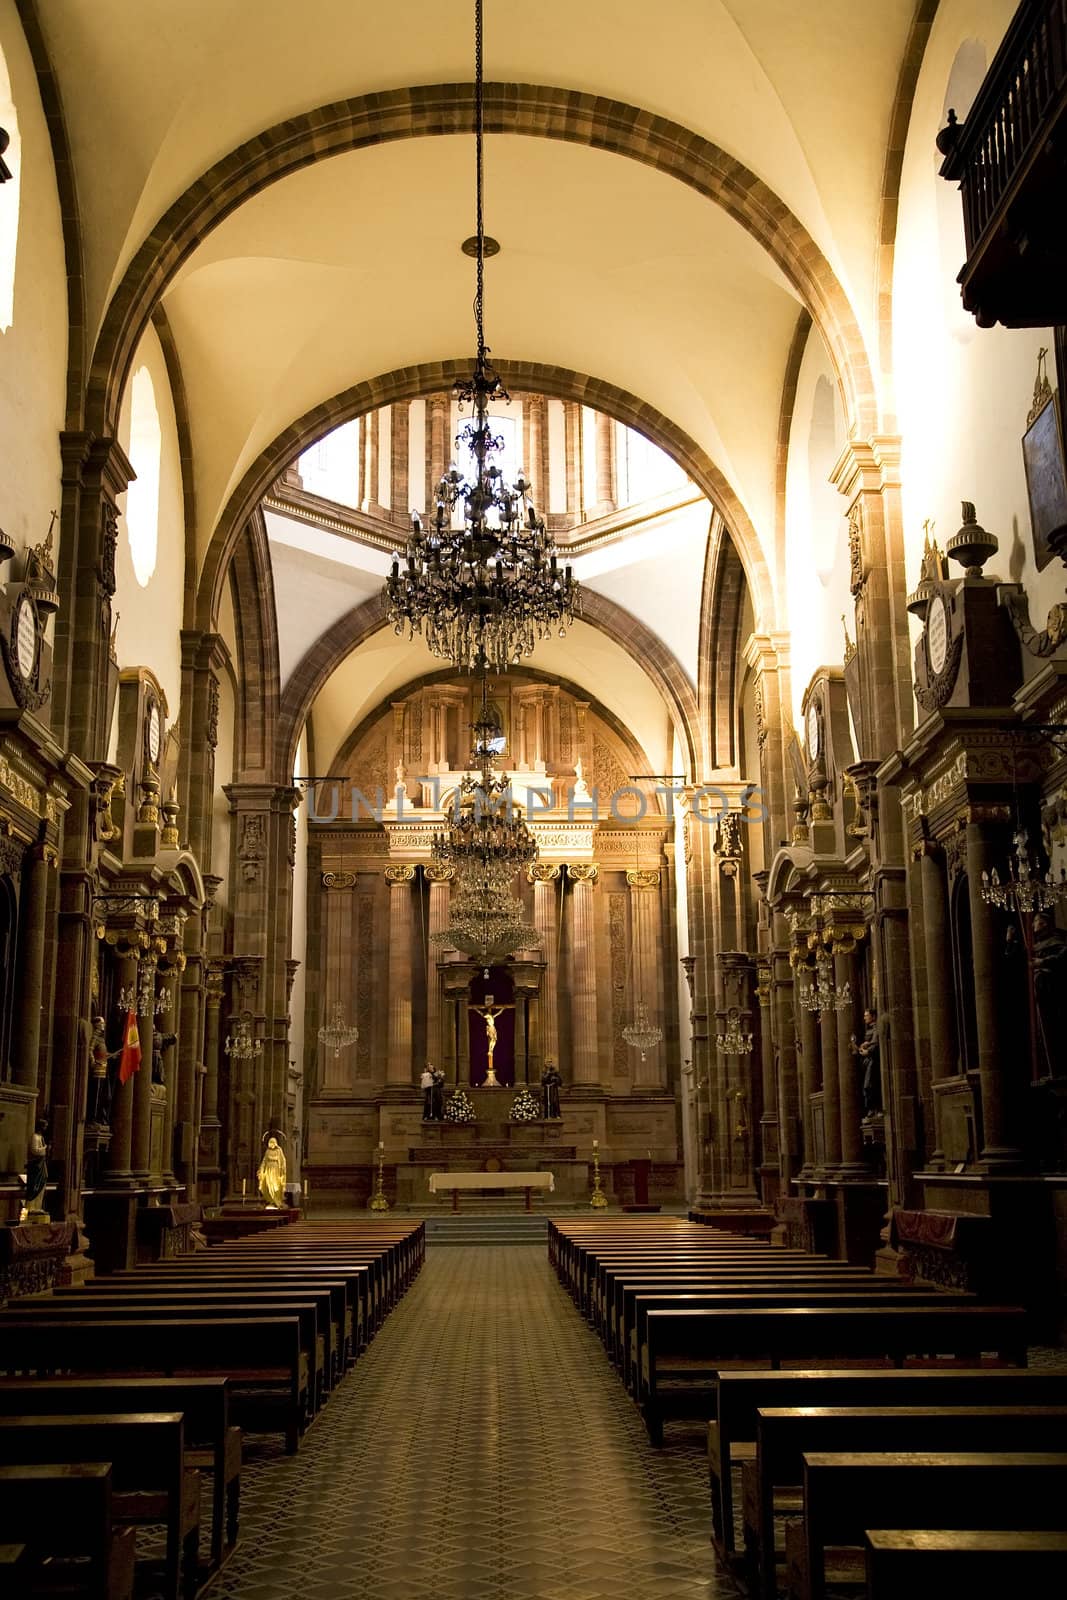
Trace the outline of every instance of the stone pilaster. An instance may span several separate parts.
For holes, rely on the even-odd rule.
[[[550,1060],[559,1063],[558,1020],[558,967],[557,886],[561,876],[561,867],[555,863],[538,862],[528,869],[528,877],[534,888],[534,924],[542,939],[541,948],[545,964],[538,1007],[538,1034],[542,1064]]]
[[[426,501],[427,521],[431,521],[435,513],[437,487],[446,470],[449,460],[449,426],[450,396],[440,393],[428,396],[426,404],[426,421],[428,436],[426,455],[427,469]]]
[[[449,924],[450,886],[455,874],[452,866],[429,864],[422,869],[429,884],[428,927],[429,948],[426,1033],[428,1058],[436,1066],[440,1064],[445,1054],[442,1026],[443,1012],[442,981],[437,965],[441,953],[440,947],[432,942],[433,934],[445,931]]]
[[[595,418],[596,475],[597,495],[596,515],[601,516],[608,515],[616,509],[615,476],[614,420],[605,413],[597,411]]]
[[[409,1088],[413,1083],[412,1038],[412,892],[415,869],[411,864],[396,864],[385,867],[385,876],[389,884],[388,1027],[387,1082],[388,1087]]]
[[[182,741],[178,780],[178,796],[182,809],[188,847],[204,871],[211,865],[213,806],[215,787],[215,752],[218,740],[220,699],[220,676],[229,658],[229,650],[221,636],[211,632],[183,631],[181,635],[182,659],[182,706],[189,708],[188,725],[197,730],[197,736]]]
[[[634,1003],[644,1003],[650,1022],[662,1027],[660,952],[662,941],[659,892],[660,874],[658,870],[635,869],[625,872],[630,892],[630,906],[634,961]],[[663,1041],[646,1051],[644,1060],[638,1053],[633,1076],[634,1088],[638,1090],[665,1090],[667,1081]]]
[[[394,521],[406,524],[409,514],[409,402],[398,402],[391,407],[390,453],[390,508]]]
[[[597,971],[593,890],[598,877],[598,867],[594,862],[567,865],[567,873],[572,884],[571,899],[571,957],[570,970],[573,1085],[589,1087],[598,1086],[600,1082],[597,1000]]]

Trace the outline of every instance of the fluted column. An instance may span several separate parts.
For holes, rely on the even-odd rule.
[[[537,861],[528,871],[528,877],[534,887],[534,924],[542,939],[541,949],[545,965],[539,1001],[539,1032],[542,1064],[552,1059],[558,1066],[559,1056],[558,1031],[558,968],[557,885],[562,870],[558,864]]]
[[[834,979],[837,992],[850,996],[846,1004],[840,1004],[836,1012],[840,1119],[840,1160],[843,1173],[860,1173],[866,1171],[862,1159],[860,1058],[853,1053],[852,1039],[856,1032],[855,983],[855,962],[852,953],[834,949]]]
[[[626,881],[629,886],[634,962],[634,1004],[644,1003],[650,1022],[660,1025],[660,966],[661,930],[659,900],[660,873],[657,869],[626,871]],[[634,1069],[634,1088],[660,1090],[666,1088],[666,1071],[662,1040],[646,1052],[643,1060],[639,1053]]]
[[[600,517],[615,511],[614,420],[604,413],[597,411],[595,418],[597,513]]]
[[[30,847],[24,859],[20,908],[22,956],[21,979],[17,992],[17,1009],[12,1044],[15,1083],[26,1089],[38,1089],[41,1023],[42,1018],[45,944],[48,924],[47,910],[50,869],[57,859],[54,846],[39,843]]]
[[[152,1074],[151,1069],[155,1022],[153,1010],[150,1006],[143,1015],[138,1010],[137,1021],[141,1054],[141,1064],[132,1081],[133,1097],[132,1169],[135,1176],[146,1178],[150,1175],[151,1137]],[[153,951],[142,954],[138,976],[138,1003],[141,984],[154,1000],[157,957]]]
[[[524,404],[525,413],[528,419],[528,444],[526,465],[535,504],[542,513],[546,515],[550,504],[549,453],[546,401],[544,395],[531,395],[526,397]]]
[[[122,1060],[119,1056],[109,1070],[113,1073],[114,1089],[111,1117],[111,1139],[107,1155],[107,1170],[109,1181],[116,1182],[128,1181],[132,1175],[132,1148],[135,1086],[140,1073],[123,1085],[118,1082],[117,1073]],[[115,982],[116,996],[123,991],[137,995],[140,947],[139,943],[116,946]],[[126,1011],[121,1010],[122,1038],[125,1034]],[[136,997],[133,1007],[136,1013]]]
[[[452,866],[427,864],[422,870],[429,885],[428,928],[429,942],[426,1037],[428,1058],[438,1066],[443,1057],[441,980],[437,964],[443,952],[439,946],[433,943],[433,935],[447,929],[449,922],[450,886],[455,874]]]
[[[583,520],[582,430],[581,408],[574,402],[564,401],[566,469],[566,504],[568,517],[575,522]]]
[[[803,1169],[808,1172],[813,1166],[812,1116],[811,1097],[815,1091],[816,1079],[816,1063],[819,1047],[818,1031],[814,1014],[802,1001],[803,986],[794,982],[794,992],[797,1014],[797,1032],[800,1052],[799,1071]]]
[[[388,976],[389,990],[387,1086],[408,1088],[412,1083],[412,975],[411,952],[412,930],[412,885],[416,870],[410,863],[386,866],[385,875],[390,885]]]
[[[1018,1051],[1011,1048],[1004,1025],[1003,960],[999,928],[992,908],[982,897],[982,872],[990,872],[1000,863],[1002,830],[997,825],[973,821],[966,826],[966,849],[972,941],[978,1063],[982,1117],[982,1164],[990,1166],[1015,1165],[1019,1160],[1016,1095],[1008,1077],[1018,1067]]]
[[[426,409],[428,436],[428,447],[426,451],[427,471],[426,511],[428,521],[432,521],[435,512],[437,487],[447,467],[449,458],[448,439],[448,424],[450,400],[448,394],[434,394],[427,398]]]
[[[409,508],[409,402],[400,402],[391,406],[390,459],[390,509],[395,519],[406,520]]]
[[[217,1203],[221,1196],[221,1124],[219,1116],[219,1062],[221,1039],[221,1008],[225,987],[225,972],[222,962],[210,961],[206,967],[204,997],[204,1091],[199,1130],[198,1179],[202,1199],[207,1203]]]
[[[837,1167],[841,1158],[841,1137],[837,1014],[831,998],[829,1008],[820,1011],[819,1032],[819,1043],[822,1065],[822,1095],[824,1142],[823,1165]],[[828,970],[832,973],[832,963]],[[831,993],[833,985],[829,982]]]
[[[178,1054],[175,1044],[164,1044],[162,1054],[163,1075],[166,1094],[163,1117],[163,1133],[159,1175],[166,1181],[175,1182],[173,1146],[178,1094]],[[164,1038],[177,1034],[178,1030],[176,1025],[180,1001],[178,989],[185,966],[185,957],[181,951],[168,957],[167,965],[160,964],[159,981],[169,1002],[157,1020],[159,1031]]]
[[[596,863],[568,864],[567,873],[572,882],[571,961],[571,1006],[573,1069],[574,1085],[597,1086],[600,1080],[598,1040],[595,929],[593,891],[598,875]]]

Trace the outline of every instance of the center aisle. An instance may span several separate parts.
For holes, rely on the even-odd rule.
[[[250,1441],[242,1484],[241,1541],[210,1594],[239,1600],[383,1600],[424,1595],[447,1600],[606,1600],[725,1600],[745,1592],[720,1574],[711,1547],[706,1455],[700,1432],[673,1435],[669,1451],[651,1450],[640,1418],[540,1251],[528,1247],[430,1248],[422,1273],[326,1408],[295,1458],[265,1454],[261,1442]]]

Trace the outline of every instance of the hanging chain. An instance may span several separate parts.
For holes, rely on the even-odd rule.
[[[484,132],[483,55],[483,0],[475,0],[475,123],[476,145],[476,235],[477,243],[475,312],[478,367],[482,367],[486,354],[484,331]]]

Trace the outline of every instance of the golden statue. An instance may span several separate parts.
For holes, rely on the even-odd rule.
[[[505,1011],[514,1008],[513,1004],[494,1006],[494,996],[486,993],[484,1005],[476,1005],[471,1008],[485,1019],[488,1049],[487,1064],[487,1074],[482,1087],[501,1087],[499,1081],[496,1077],[494,1067],[494,1053],[498,1038],[498,1032],[495,1019]]]
[[[275,1134],[265,1135],[267,1143],[257,1174],[259,1191],[268,1208],[281,1209],[284,1204],[284,1192],[287,1170],[284,1152]]]

